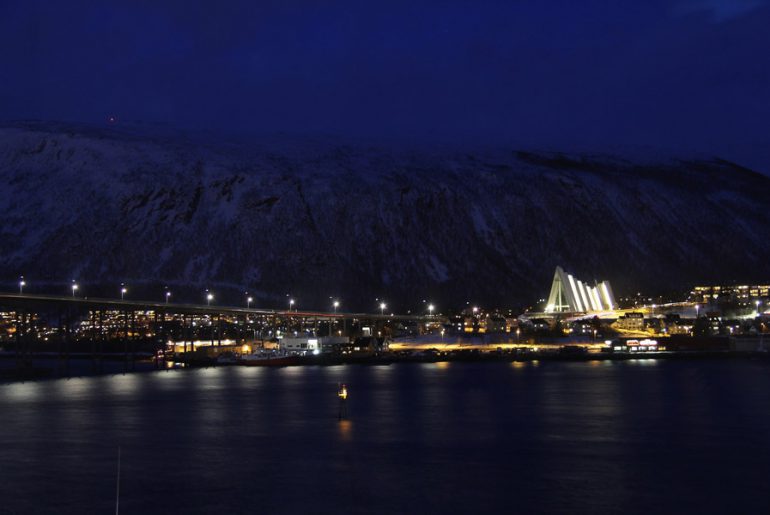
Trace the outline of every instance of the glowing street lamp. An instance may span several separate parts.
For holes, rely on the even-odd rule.
[[[120,291],[121,295],[121,300],[124,300],[124,297],[127,292],[127,288],[123,286]]]
[[[386,305],[383,301],[379,306],[381,311],[381,316],[384,315],[384,311],[387,306]]]
[[[696,315],[696,319],[699,318],[699,308],[700,308],[699,304],[697,304],[695,305]]]
[[[209,292],[206,296],[207,301],[207,305],[210,306],[211,302],[214,298],[214,296],[213,294]]]
[[[331,319],[333,320],[329,320],[329,337],[333,336],[332,335],[332,331],[333,325],[337,324],[336,320]],[[336,316],[337,310],[340,304],[338,300],[334,300],[333,303],[333,307],[334,313]]]
[[[295,303],[294,299],[290,299],[289,302],[289,311],[291,312],[293,307]]]
[[[26,284],[26,283],[23,276],[21,276],[19,282],[19,294],[22,294],[23,292],[23,288]]]
[[[77,291],[79,287],[77,283],[73,280],[72,287],[71,285],[72,292],[72,296],[75,297],[76,291]]]
[[[475,306],[472,309],[474,315],[478,313],[479,308]]]
[[[429,316],[432,316],[432,313],[434,309],[434,305],[432,304],[431,303],[428,307],[429,312]]]
[[[165,303],[167,304],[169,303],[169,299],[171,295],[171,293],[170,291],[166,291],[165,294]]]
[[[760,315],[759,308],[761,302],[760,300],[756,300],[755,302],[757,314],[758,317]]]
[[[253,301],[253,297],[249,296],[246,300],[247,300],[247,309],[251,307],[250,306]]]

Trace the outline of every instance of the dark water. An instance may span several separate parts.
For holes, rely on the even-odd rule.
[[[621,362],[513,364],[406,364],[387,366],[294,367],[280,369],[220,368],[0,385],[0,513],[114,513],[117,446],[122,446],[121,513],[770,513],[770,363],[759,361],[639,361]],[[337,421],[336,384],[342,380],[350,385],[349,421]]]

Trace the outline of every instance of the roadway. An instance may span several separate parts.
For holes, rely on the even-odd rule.
[[[273,316],[285,318],[297,317],[308,318],[388,320],[411,321],[424,321],[441,319],[440,315],[430,316],[366,313],[309,311],[283,310],[218,305],[173,303],[105,298],[11,293],[0,293],[0,306],[11,308],[22,308],[33,311],[42,307],[72,307],[95,310],[134,311],[153,311],[180,314],[249,316]]]

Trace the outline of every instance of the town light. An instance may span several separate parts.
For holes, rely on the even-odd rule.
[[[379,306],[381,311],[381,315],[385,314],[384,313],[385,308],[387,307],[385,303],[384,302],[379,304],[381,305]]]
[[[123,287],[122,287],[120,291],[121,295],[121,300],[124,300],[124,297],[127,292],[127,288]]]
[[[165,303],[168,304],[169,300],[170,295],[171,297],[171,293],[170,291],[166,291],[165,294]]]
[[[21,276],[19,282],[19,294],[22,294],[23,292],[23,288],[26,284],[25,280],[24,280],[23,276]]]
[[[72,291],[72,296],[75,297],[75,294],[79,287],[77,283],[73,280],[73,283],[71,287]]]
[[[212,293],[208,293],[206,297],[207,301],[207,305],[210,305],[212,300],[214,299],[214,295]]]
[[[291,312],[293,307],[295,303],[294,299],[290,299],[289,302],[289,311]]]
[[[247,308],[250,308],[250,305],[253,301],[253,297],[249,296],[247,299]]]
[[[334,313],[336,314],[338,308],[340,303],[338,303],[340,302],[335,300],[333,303]]]
[[[432,313],[434,309],[434,305],[432,304],[431,303],[428,307],[430,317],[431,315],[432,317]]]

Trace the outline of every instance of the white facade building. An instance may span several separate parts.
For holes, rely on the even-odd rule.
[[[603,281],[596,283],[592,286],[577,279],[570,274],[565,273],[561,267],[557,265],[550,293],[545,310],[546,313],[569,312],[573,313],[606,311],[618,308],[609,281]]]
[[[316,354],[320,353],[321,346],[317,337],[286,337],[279,339],[279,349],[283,352],[290,354],[298,354],[302,355],[309,354]]]

